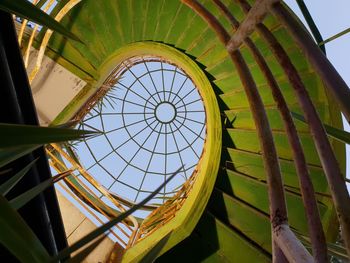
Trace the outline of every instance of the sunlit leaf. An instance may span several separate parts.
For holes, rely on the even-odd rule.
[[[79,158],[78,157],[75,153],[72,148],[69,144],[65,143],[63,146],[66,150],[69,155],[77,164],[81,165],[80,162]]]
[[[76,126],[79,122],[80,121],[74,120],[70,121],[69,121],[65,123],[56,125],[56,126],[53,127],[57,128],[72,128]]]
[[[340,129],[330,126],[326,124],[323,124],[327,134],[333,138],[341,142],[348,144],[350,144],[350,133]],[[291,112],[292,116],[296,119],[305,123],[307,123],[306,122],[305,118],[301,115],[294,112]]]
[[[4,196],[17,184],[30,169],[37,160],[37,159],[30,163],[25,167],[0,186],[0,194]]]
[[[47,252],[39,240],[25,222],[20,216],[10,205],[6,199],[0,194],[0,224],[1,226],[0,243],[6,247],[12,254],[16,256],[19,261],[25,263],[30,263],[49,262],[49,256]]]
[[[51,29],[63,35],[64,36],[77,41],[82,42],[78,37],[69,31],[63,26],[54,19],[34,5],[26,0],[0,0],[0,9],[4,11],[8,12],[37,23],[41,25],[46,26]]]

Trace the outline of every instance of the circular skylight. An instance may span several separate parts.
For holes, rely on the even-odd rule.
[[[147,196],[179,168],[185,167],[173,180],[168,183],[151,203],[161,204],[176,193],[187,179],[192,175],[202,155],[206,134],[206,118],[204,105],[199,92],[189,76],[181,69],[172,63],[156,57],[138,57],[119,65],[103,86],[104,93],[82,119],[78,129],[100,131],[98,135],[84,140],[75,145],[76,151],[82,165],[94,178],[112,193],[132,202],[139,202]]]

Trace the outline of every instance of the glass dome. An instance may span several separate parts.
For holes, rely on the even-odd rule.
[[[77,154],[83,167],[101,184],[113,194],[129,204],[139,202],[147,196],[179,168],[183,167],[182,171],[162,189],[160,193],[151,201],[151,205],[160,205],[175,194],[193,173],[202,155],[206,136],[206,121],[205,108],[199,91],[189,76],[175,64],[160,57],[143,57],[130,58],[116,67],[100,89],[79,114],[81,121],[77,127],[82,130],[94,130],[100,132],[95,136],[84,139],[74,146]]]

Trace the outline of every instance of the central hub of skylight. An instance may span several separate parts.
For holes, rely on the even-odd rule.
[[[171,103],[167,101],[163,101],[165,102],[159,103],[156,107],[155,112],[155,116],[158,121],[164,124],[167,124],[175,120],[176,116],[176,110],[175,106]]]

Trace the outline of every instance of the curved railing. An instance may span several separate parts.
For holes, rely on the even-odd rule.
[[[38,53],[34,56],[36,57],[34,65],[31,69],[28,69],[29,63],[29,59],[30,55],[33,51],[33,44],[37,34],[41,31],[42,27],[41,25],[30,22],[31,26],[33,27],[28,33],[28,39],[24,40],[24,35],[28,25],[28,20],[24,19],[21,23],[18,35],[19,44],[22,50],[24,50],[24,64],[26,69],[31,71],[27,72],[29,81],[31,84],[39,72],[42,65],[47,46],[51,37],[54,31],[50,29],[45,29],[41,42],[37,47]],[[71,0],[67,2],[64,6],[57,5],[59,1],[55,0],[33,0],[32,3],[43,10],[45,12],[49,14],[54,13],[54,19],[59,22],[67,13],[79,3],[82,1],[80,0]],[[54,12],[52,12],[54,8]]]
[[[108,220],[126,211],[123,205],[119,202],[84,169],[76,160],[59,145],[55,144],[51,144],[46,151],[50,159],[50,165],[57,173],[61,173],[63,171],[71,171],[71,175],[65,179],[66,186],[61,183],[61,187],[65,188],[67,193],[73,192],[70,196],[74,197],[77,196],[87,204],[83,204],[86,211],[88,211],[91,216],[101,222],[98,215],[101,215]],[[120,245],[125,248],[129,246],[133,241],[138,230],[139,224],[135,217],[130,216],[116,225],[112,231],[113,236],[115,237]],[[103,201],[100,200],[103,198],[107,198],[110,204],[108,205]]]

